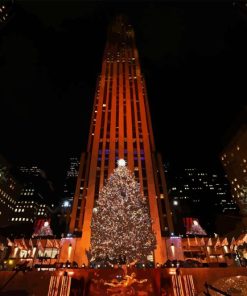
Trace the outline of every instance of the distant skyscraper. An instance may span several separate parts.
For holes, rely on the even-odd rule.
[[[247,108],[246,107],[242,114],[238,115],[238,120],[229,132],[225,147],[221,155],[221,160],[231,186],[232,195],[238,204],[242,215],[247,217]],[[246,219],[246,228],[247,226],[247,218]]]
[[[18,226],[18,224],[26,224],[33,225],[37,219],[47,219],[50,215],[50,208],[52,208],[52,204],[53,188],[51,183],[47,179],[45,172],[36,165],[23,165],[18,168],[15,175],[22,184],[18,202],[17,202],[14,210],[11,219],[12,224]],[[28,232],[32,230],[31,225],[27,230]]]
[[[206,169],[186,168],[173,175],[168,173],[168,181],[169,194],[172,200],[173,207],[176,211],[175,219],[177,228],[181,231],[181,218],[189,217],[198,218],[203,227],[212,232],[214,229],[214,217],[218,214],[235,214],[238,212],[238,208],[230,193],[230,187],[226,178],[221,173],[213,173]]]
[[[108,38],[103,58],[102,71],[98,79],[95,95],[87,152],[82,154],[72,212],[71,217],[70,232],[82,236],[83,248],[88,250],[90,246],[92,212],[99,195],[99,191],[116,166],[116,161],[121,158],[125,159],[130,170],[134,172],[136,178],[139,182],[144,195],[149,201],[150,214],[153,221],[153,228],[156,234],[157,248],[154,259],[158,262],[164,262],[166,255],[162,235],[168,235],[173,231],[172,214],[170,209],[161,157],[156,155],[146,90],[144,78],[141,71],[138,53],[135,42],[133,29],[124,18],[118,17],[110,27],[108,33]]]
[[[76,182],[78,175],[80,162],[79,158],[75,157],[71,157],[70,159],[69,157],[68,171],[67,169],[66,176],[64,186],[64,206],[67,208],[71,206],[73,201],[74,195],[75,194]]]
[[[10,170],[10,166],[8,162],[1,156],[0,157],[0,227],[4,227],[9,225],[14,212],[18,202],[18,199],[20,191],[20,186],[12,175],[11,176]]]

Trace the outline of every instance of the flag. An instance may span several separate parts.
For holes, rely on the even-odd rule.
[[[230,250],[233,250],[235,245],[236,245],[236,242],[234,236],[231,241],[230,248]]]
[[[9,246],[13,246],[13,242],[8,238],[7,239],[7,245]]]
[[[59,246],[60,244],[60,248],[61,248],[66,240],[67,239],[62,238],[60,241]]]
[[[21,241],[22,248],[26,250],[28,249],[28,248],[25,242],[24,237]]]
[[[216,241],[214,247],[216,251],[216,248],[221,246],[221,245],[220,241],[219,236]]]
[[[60,245],[58,241],[59,240],[54,239],[54,248],[60,249]]]
[[[39,250],[43,252],[44,252],[44,249],[42,244],[40,240],[40,238],[37,242],[38,251]]]
[[[53,248],[54,246],[52,241],[48,239],[47,238],[46,244],[46,248]]]
[[[205,246],[205,241],[203,237],[202,237],[200,241],[200,246]]]
[[[207,244],[207,246],[212,246],[212,240],[213,239],[209,238]]]
[[[29,245],[33,250],[33,244],[32,239],[29,239]]]
[[[227,238],[225,237],[222,242],[221,245],[223,246],[227,246],[229,244]]]
[[[14,239],[15,248],[16,247],[17,247],[22,250],[23,248],[21,244],[19,239]]]

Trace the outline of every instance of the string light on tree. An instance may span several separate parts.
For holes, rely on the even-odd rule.
[[[134,174],[130,172],[126,165],[126,161],[120,158],[117,162],[118,166],[114,171],[100,192],[96,207],[93,210],[93,214],[91,228],[91,262],[110,261],[118,260],[120,257],[125,263],[130,263],[136,261],[147,261],[147,256],[153,253],[156,246],[156,242],[152,227],[147,201],[141,193],[139,184],[134,180]]]
[[[207,234],[204,229],[203,229],[199,223],[199,221],[195,219],[193,221],[190,229],[187,233],[187,234],[200,235],[207,235]]]

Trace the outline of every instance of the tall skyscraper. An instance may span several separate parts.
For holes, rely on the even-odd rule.
[[[231,130],[228,133],[226,143],[221,155],[221,160],[229,181],[231,185],[232,196],[236,201],[239,205],[240,211],[244,219],[245,226],[247,227],[247,108],[246,106],[241,114],[239,114],[238,118]]]
[[[20,186],[10,172],[10,165],[0,154],[0,227],[4,227],[9,226],[12,217],[15,209],[17,205],[20,192]]]
[[[121,158],[125,159],[130,170],[134,172],[136,178],[139,182],[143,193],[149,202],[150,213],[157,242],[157,248],[155,252],[155,262],[164,262],[166,257],[165,244],[162,236],[166,236],[173,232],[172,214],[170,209],[162,163],[161,156],[156,154],[150,115],[144,78],[141,71],[138,53],[135,43],[133,27],[123,17],[118,16],[109,28],[106,46],[103,57],[102,70],[97,82],[87,152],[82,154],[71,216],[70,232],[82,237],[82,249],[90,249],[91,224],[92,212],[99,195],[99,191],[116,166],[116,161]]]

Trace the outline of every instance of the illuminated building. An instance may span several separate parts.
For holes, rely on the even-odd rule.
[[[69,160],[68,170],[66,172],[66,176],[64,186],[64,201],[62,206],[65,208],[70,208],[72,204],[74,195],[75,193],[76,182],[78,175],[79,168],[80,162],[79,158],[75,157],[70,157]]]
[[[8,162],[0,155],[0,223],[1,227],[4,227],[9,225],[15,209],[18,202],[18,198],[20,190],[20,187],[17,182],[14,178],[10,173],[10,166]]]
[[[247,119],[247,108],[238,116],[238,120],[229,132],[228,135],[228,139],[226,140],[226,144],[221,155],[221,160],[228,179],[231,185],[232,196],[238,204],[242,215],[247,217]]]
[[[179,233],[184,233],[185,229],[181,227],[182,223],[182,218],[191,217],[198,218],[203,227],[205,227],[209,233],[215,232],[215,227],[214,223],[216,215],[227,214],[232,214],[236,215],[238,212],[238,208],[235,201],[232,198],[230,192],[230,186],[227,179],[224,177],[223,173],[219,172],[215,173],[205,169],[190,168],[186,168],[171,174],[168,172],[168,181],[169,195],[172,200],[172,203],[174,211],[174,222],[176,225],[176,230]]]
[[[138,53],[135,43],[133,28],[122,17],[118,17],[109,29],[107,42],[103,57],[102,70],[97,82],[87,152],[82,154],[71,216],[70,233],[82,238],[83,243],[81,247],[85,250],[90,248],[91,224],[92,212],[100,190],[108,177],[116,166],[116,161],[121,158],[125,159],[130,170],[134,172],[136,178],[139,182],[144,195],[149,201],[150,214],[153,221],[153,228],[156,234],[157,246],[155,257],[156,262],[163,262],[166,257],[164,245],[162,236],[168,236],[173,231],[172,214],[170,209],[162,163],[161,156],[156,154],[150,115],[144,78],[141,71]],[[84,262],[88,261],[80,249]]]
[[[16,204],[10,219],[12,225],[16,227],[16,229],[20,228],[20,224],[25,224],[25,227],[21,233],[17,230],[18,234],[25,234],[29,235],[32,231],[32,227],[37,219],[45,219],[51,216],[51,209],[54,205],[50,201],[53,194],[53,188],[51,184],[48,180],[44,171],[40,169],[37,165],[30,165],[28,166],[20,166],[15,174],[19,181],[21,182],[22,186],[20,193],[18,202]]]

